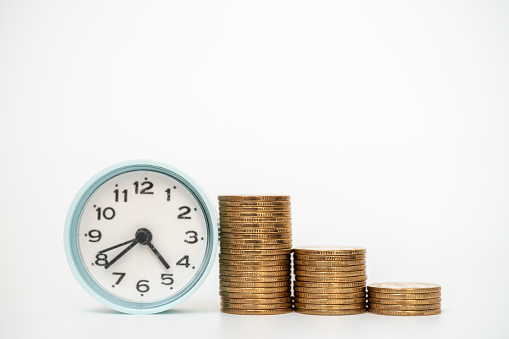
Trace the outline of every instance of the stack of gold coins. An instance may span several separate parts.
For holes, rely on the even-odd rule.
[[[295,275],[294,290],[294,310],[299,313],[318,315],[343,315],[360,314],[366,312],[366,297],[365,290],[367,277],[366,272],[365,248],[340,246],[342,247],[319,246],[321,247],[302,247],[294,249],[294,270]]]
[[[397,283],[382,283],[370,284],[368,287],[368,311],[376,314],[398,316],[420,316],[441,314],[441,289],[440,285],[428,283],[395,282]]]
[[[221,312],[236,314],[262,315],[279,314],[292,312],[291,295],[291,249],[292,245],[290,196],[219,196],[220,226],[220,282]]]

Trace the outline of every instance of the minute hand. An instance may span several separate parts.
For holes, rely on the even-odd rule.
[[[107,269],[114,263],[119,259],[131,249],[138,243],[135,239],[133,242],[120,253],[105,265],[105,269]]]
[[[150,241],[146,241],[148,242],[146,243],[157,257],[162,263],[165,267],[167,269],[171,268],[170,267],[168,263],[166,261],[157,250]]]

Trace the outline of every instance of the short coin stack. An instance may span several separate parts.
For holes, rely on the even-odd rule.
[[[440,285],[428,283],[377,283],[368,285],[368,312],[378,314],[396,316],[420,316],[441,314],[441,289]]]
[[[291,294],[291,249],[292,245],[290,196],[219,196],[220,226],[220,282],[221,312],[236,314],[262,315],[292,313]]]
[[[343,315],[360,314],[366,312],[366,296],[365,291],[367,278],[366,271],[365,249],[358,247],[324,247],[302,247],[293,249],[294,255],[295,283],[294,290],[294,310],[299,313],[318,315]]]

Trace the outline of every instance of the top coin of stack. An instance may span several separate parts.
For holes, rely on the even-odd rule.
[[[290,259],[292,243],[291,228],[291,209],[289,196],[219,196],[220,232],[220,284],[221,306],[222,312],[236,314],[279,314],[292,312],[291,303],[291,282]]]
[[[375,314],[399,316],[419,316],[441,314],[441,289],[440,285],[428,283],[406,283],[377,283],[368,285],[368,311]]]
[[[295,288],[295,311],[299,313],[318,315],[345,315],[366,313],[366,302],[365,287],[367,278],[365,270],[366,266],[365,255],[366,249],[358,247],[323,247],[302,247],[294,249]]]

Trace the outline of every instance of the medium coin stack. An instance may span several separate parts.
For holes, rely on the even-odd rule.
[[[293,249],[295,278],[294,287],[294,310],[299,313],[317,315],[348,315],[366,313],[366,297],[365,290],[367,277],[365,272],[366,266],[365,254],[366,249],[358,247],[331,247],[302,247]]]
[[[420,316],[441,314],[441,289],[440,285],[428,283],[377,283],[368,285],[368,312],[378,314],[396,316]]]
[[[292,312],[291,293],[291,251],[292,245],[290,196],[219,196],[220,232],[220,283],[221,311],[225,313],[238,314],[261,315],[281,314]]]

